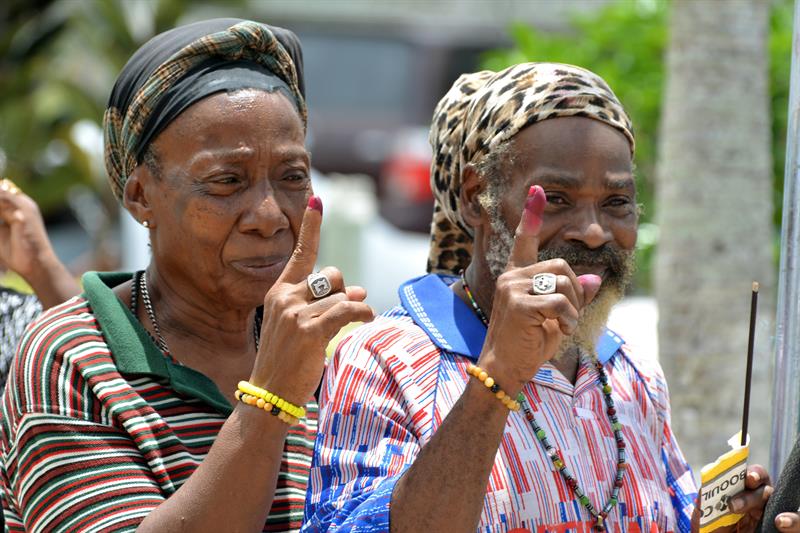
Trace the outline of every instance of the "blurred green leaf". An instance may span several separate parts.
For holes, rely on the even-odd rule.
[[[497,70],[519,62],[532,61],[564,62],[587,68],[602,76],[614,90],[633,120],[637,140],[636,157],[637,179],[639,183],[639,202],[649,207],[641,218],[644,223],[650,223],[653,213],[654,177],[664,75],[664,58],[668,40],[668,1],[615,1],[591,13],[580,13],[573,15],[568,33],[546,33],[523,24],[513,24],[509,30],[515,44],[511,49],[488,52],[484,59],[484,67]],[[776,239],[780,229],[792,37],[792,0],[777,0],[772,3],[771,28],[769,40],[773,146]],[[635,284],[638,290],[648,291],[650,287],[650,266],[655,243],[638,249],[639,267]]]

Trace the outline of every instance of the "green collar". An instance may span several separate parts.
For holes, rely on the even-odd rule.
[[[88,301],[120,373],[126,375],[148,375],[160,378],[179,394],[196,398],[208,404],[227,417],[232,411],[231,404],[212,381],[204,375],[188,367],[174,364],[163,355],[144,328],[111,289],[133,278],[132,273],[109,273],[87,272],[82,278],[85,297]]]

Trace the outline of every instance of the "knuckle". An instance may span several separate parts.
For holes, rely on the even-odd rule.
[[[557,275],[556,278],[556,283],[557,287],[562,288],[567,288],[571,286],[572,285],[572,281],[571,280],[568,276],[564,275]]]
[[[332,266],[328,266],[321,270],[329,279],[332,285],[337,286],[342,285],[344,281],[344,277],[342,273],[338,268]]]
[[[498,290],[506,291],[510,289],[512,285],[515,278],[514,271],[508,271],[501,274],[497,279],[496,286]]]
[[[293,323],[301,323],[300,309],[296,308],[285,308],[282,314],[282,319]]]
[[[554,303],[554,310],[560,315],[571,316],[572,306],[567,297],[562,294],[555,294],[553,299]]]
[[[285,305],[275,310],[281,322],[285,323],[287,322],[292,323],[296,323],[300,322],[300,310],[297,306],[291,305]]]
[[[316,333],[315,329],[316,329],[310,321],[304,321],[299,323],[297,329],[297,334],[304,336],[302,337],[314,335]]]
[[[346,294],[342,292],[338,292],[330,295],[325,299],[333,305],[331,306],[337,305],[335,306],[341,305],[349,301]]]
[[[285,310],[290,307],[292,303],[292,299],[290,295],[286,292],[280,292],[272,296],[271,301],[271,308],[279,310]]]
[[[557,269],[562,271],[567,270],[570,268],[567,262],[567,261],[562,258],[556,258],[552,260],[552,266]]]
[[[294,250],[292,254],[292,259],[295,261],[303,260],[302,259],[309,254],[310,250],[310,246],[306,243],[304,238],[301,235],[296,242]]]

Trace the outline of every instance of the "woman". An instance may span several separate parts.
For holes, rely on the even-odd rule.
[[[311,192],[308,154],[304,148],[306,114],[299,42],[291,32],[248,21],[220,19],[192,24],[158,35],[133,55],[116,82],[104,120],[106,163],[113,190],[135,219],[149,229],[152,257],[145,273],[85,274],[83,295],[44,315],[23,339],[3,407],[0,477],[6,494],[4,509],[10,530],[281,531],[299,529],[318,409],[312,398],[324,368],[324,347],[343,324],[373,317],[362,288],[344,286],[340,272],[330,267],[313,276],[323,205]]]
[[[8,179],[2,179],[0,183],[0,269],[7,269],[19,274],[30,286],[36,294],[24,294],[0,285],[0,392],[4,387],[10,365],[25,328],[42,310],[58,304],[79,293],[80,289],[76,281],[55,254],[47,235],[37,204]]]

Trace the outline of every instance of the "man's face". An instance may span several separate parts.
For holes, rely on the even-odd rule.
[[[486,232],[484,246],[488,267],[496,278],[505,268],[513,241],[514,230],[519,222],[528,190],[534,183],[543,187],[548,201],[540,233],[539,261],[559,257],[566,260],[577,275],[590,273],[599,275],[604,280],[599,295],[585,312],[580,324],[591,341],[605,323],[610,308],[624,293],[633,271],[633,251],[636,243],[638,212],[629,143],[622,133],[600,121],[583,117],[565,117],[546,120],[528,127],[514,137],[509,156],[511,160],[506,166],[506,184],[499,196],[496,210],[490,210],[491,231]]]

